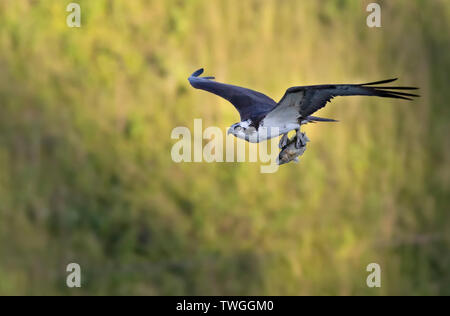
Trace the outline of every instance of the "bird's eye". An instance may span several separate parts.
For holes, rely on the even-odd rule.
[[[239,132],[243,130],[244,129],[240,126],[238,126],[234,129]]]

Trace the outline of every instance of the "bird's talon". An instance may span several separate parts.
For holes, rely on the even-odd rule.
[[[283,134],[282,138],[280,140],[279,144],[279,148],[282,149],[287,145],[288,139],[288,134],[286,133],[287,134]]]
[[[305,134],[301,132],[298,129],[296,136],[296,141],[295,146],[298,150],[299,149],[305,146],[306,144]]]

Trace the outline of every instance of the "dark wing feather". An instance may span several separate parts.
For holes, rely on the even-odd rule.
[[[188,79],[191,85],[195,88],[207,91],[217,95],[227,100],[232,103],[239,113],[242,121],[259,118],[271,111],[277,104],[274,100],[259,92],[241,87],[217,82],[212,80],[215,77],[198,77],[203,73],[203,69],[199,69],[192,74]]]
[[[323,107],[333,98],[337,96],[355,96],[359,95],[374,96],[410,100],[414,97],[418,97],[419,95],[398,91],[399,90],[409,90],[418,89],[415,87],[378,87],[375,85],[389,83],[398,79],[391,79],[363,84],[349,84],[327,85],[306,86],[294,87],[289,88],[276,107],[268,114],[264,120],[275,122],[279,122],[282,115],[284,121],[288,120],[288,122],[293,123],[300,117],[304,118],[307,117]]]

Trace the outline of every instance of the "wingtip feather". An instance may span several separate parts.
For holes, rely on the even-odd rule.
[[[197,77],[201,75],[204,71],[204,70],[205,69],[201,68],[197,70],[193,73],[192,73],[191,77]]]
[[[374,85],[386,83],[388,83],[398,80],[398,78],[393,78],[391,79],[390,79],[379,81],[372,82],[361,84],[361,86]]]

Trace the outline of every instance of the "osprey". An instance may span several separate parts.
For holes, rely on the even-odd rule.
[[[283,134],[282,143],[286,141],[287,133],[296,130],[296,147],[299,148],[305,145],[300,134],[300,126],[312,122],[335,122],[336,120],[310,116],[315,112],[322,108],[336,96],[349,96],[360,95],[373,96],[411,100],[419,95],[404,92],[400,90],[413,90],[417,87],[380,86],[378,85],[392,82],[398,79],[391,79],[361,84],[337,84],[302,86],[298,86],[287,89],[284,95],[278,103],[264,94],[250,89],[213,81],[214,77],[199,77],[203,72],[203,68],[194,72],[188,79],[191,85],[195,88],[204,90],[217,95],[227,100],[234,105],[240,115],[241,121],[232,125],[228,130],[228,134],[232,134],[237,137],[252,142],[260,142]],[[280,143],[281,147],[285,145]]]

